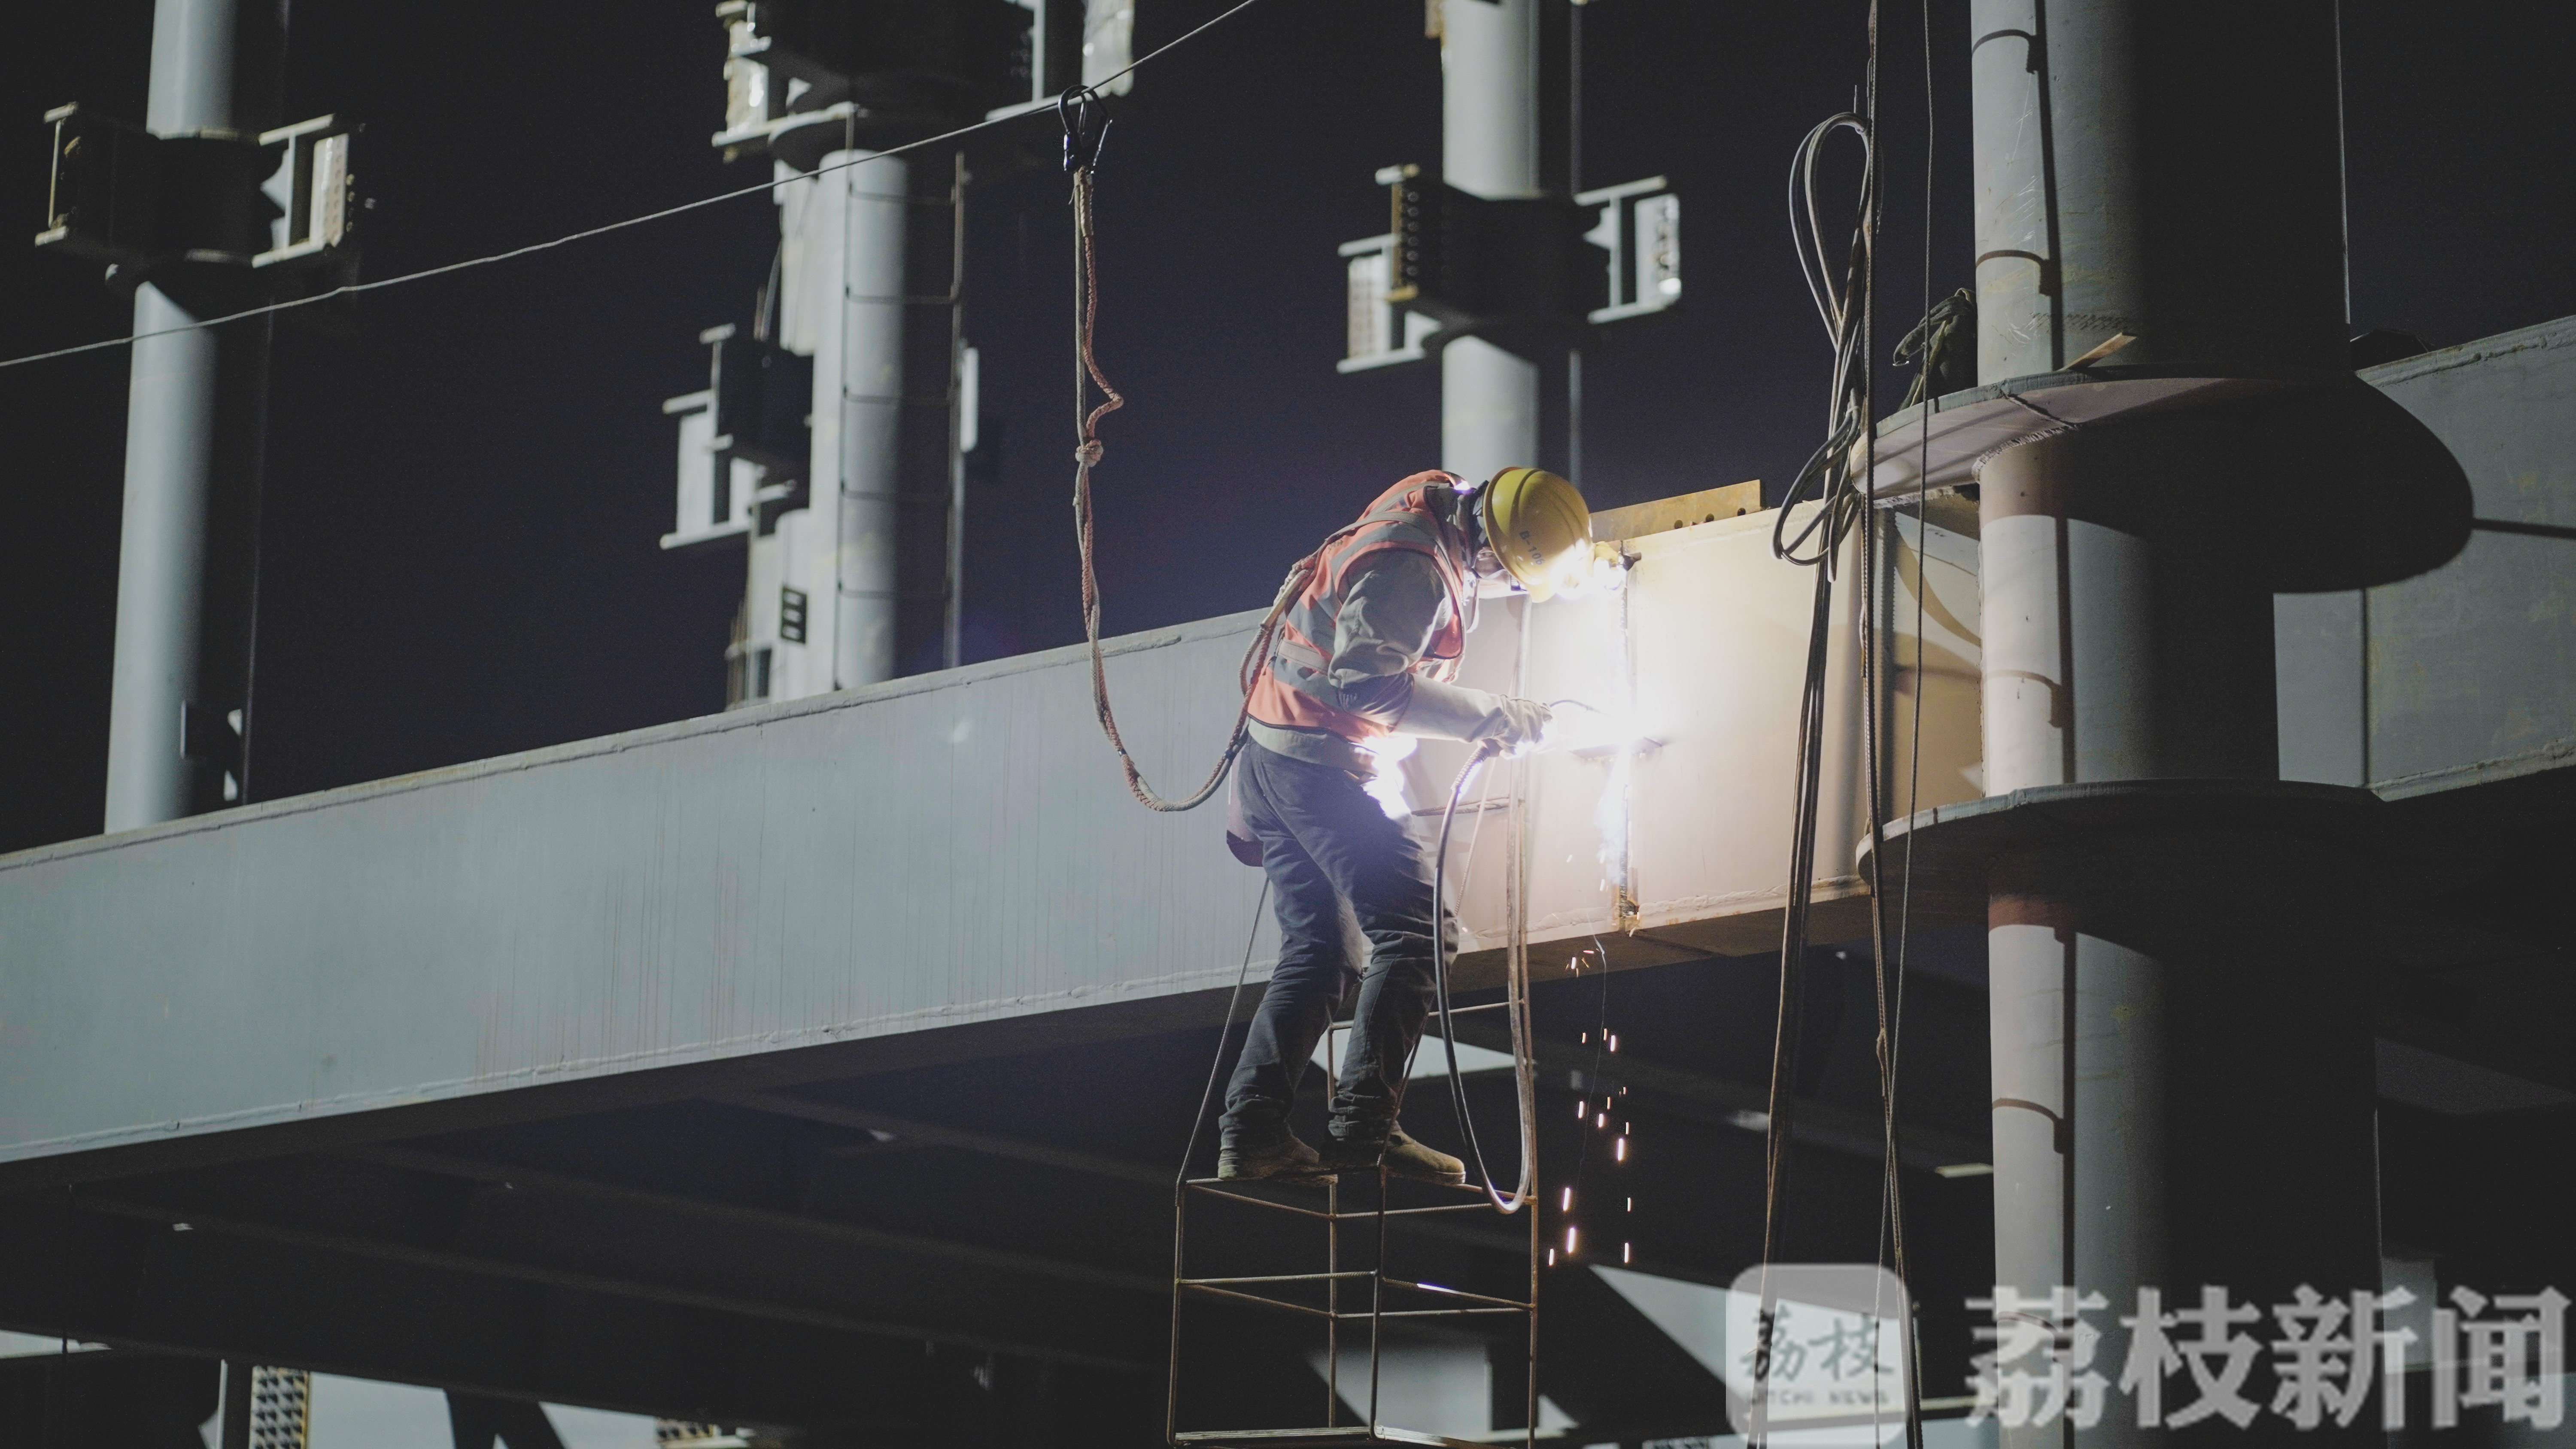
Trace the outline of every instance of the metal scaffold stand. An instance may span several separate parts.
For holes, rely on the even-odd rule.
[[[1381,1412],[1381,1373],[1389,1326],[1434,1326],[1478,1332],[1484,1320],[1519,1317],[1525,1349],[1523,1446],[1534,1445],[1538,1417],[1537,1296],[1540,1253],[1538,1213],[1525,1207],[1528,1255],[1524,1297],[1501,1297],[1426,1282],[1396,1271],[1390,1242],[1452,1214],[1496,1211],[1482,1187],[1448,1188],[1391,1178],[1383,1168],[1357,1178],[1369,1200],[1355,1207],[1338,1179],[1318,1185],[1224,1182],[1214,1178],[1187,1178],[1176,1187],[1173,1310],[1165,1439],[1174,1446],[1397,1445],[1490,1449],[1494,1438],[1467,1439],[1385,1422]],[[1308,1427],[1183,1430],[1179,1424],[1185,1306],[1192,1298],[1245,1305],[1322,1322],[1323,1421]],[[1188,1236],[1193,1200],[1219,1200],[1322,1225],[1323,1271],[1193,1277],[1188,1270]],[[1345,1405],[1341,1370],[1345,1334],[1366,1325],[1368,1382],[1356,1416]],[[1344,1266],[1354,1245],[1369,1252],[1364,1266]]]

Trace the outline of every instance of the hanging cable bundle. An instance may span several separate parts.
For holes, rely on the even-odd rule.
[[[1876,227],[1877,176],[1871,122],[1847,111],[1818,124],[1803,139],[1792,162],[1789,192],[1792,238],[1805,280],[1833,348],[1826,441],[1809,456],[1782,501],[1774,531],[1773,554],[1785,561],[1824,569],[1824,582],[1836,576],[1835,549],[1865,508],[1857,453],[1865,449],[1868,435],[1870,376],[1868,345],[1870,246]],[[1817,170],[1826,142],[1846,130],[1858,139],[1861,149],[1860,209],[1848,253],[1838,268],[1827,252],[1817,202]],[[1792,538],[1788,531],[1793,509],[1811,499],[1823,505]]]
[[[1774,1315],[1768,1269],[1778,1256],[1796,1104],[1795,1067],[1803,1024],[1803,998],[1820,808],[1832,598],[1841,548],[1858,526],[1856,641],[1861,657],[1862,741],[1869,835],[1870,887],[1883,1157],[1880,1205],[1900,1283],[1907,1282],[1894,1103],[1895,1054],[1882,893],[1876,886],[1886,840],[1878,722],[1877,529],[1871,518],[1870,480],[1875,465],[1873,299],[1879,206],[1876,136],[1878,6],[1869,6],[1865,99],[1859,112],[1838,113],[1811,129],[1795,153],[1788,186],[1792,242],[1833,351],[1825,441],[1807,460],[1782,501],[1774,531],[1774,556],[1817,571],[1798,721],[1794,816],[1766,1137],[1760,1333],[1754,1357],[1755,1403],[1750,1443],[1764,1443]],[[1861,146],[1861,169],[1853,234],[1839,266],[1827,250],[1817,196],[1818,168],[1826,143],[1847,130]],[[1946,339],[1957,318],[1928,316],[1900,352],[1931,351]],[[1911,1370],[1905,1375],[1908,1445],[1921,1449],[1919,1387]],[[1816,505],[1794,536],[1790,532],[1793,509],[1810,500]]]
[[[1804,973],[1819,817],[1832,592],[1840,546],[1867,509],[1858,454],[1868,450],[1870,243],[1875,231],[1876,179],[1871,124],[1865,117],[1845,112],[1816,125],[1802,141],[1792,164],[1789,195],[1793,244],[1833,350],[1826,441],[1806,461],[1777,513],[1772,546],[1776,558],[1817,570],[1796,734],[1795,807],[1781,955],[1781,981],[1765,1157],[1764,1263],[1775,1260],[1795,1100],[1793,1070],[1802,1018]],[[1848,130],[1863,148],[1859,212],[1847,254],[1839,265],[1826,253],[1816,196],[1817,166],[1826,141]],[[1793,510],[1809,499],[1817,504],[1794,537],[1789,532]]]

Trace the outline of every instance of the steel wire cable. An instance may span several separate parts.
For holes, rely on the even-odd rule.
[[[1195,1153],[1214,1095],[1229,1036],[1257,944],[1262,913],[1266,907],[1270,891],[1270,884],[1266,872],[1257,898],[1242,963],[1219,1025],[1216,1045],[1207,1081],[1193,1120],[1176,1179],[1176,1190],[1187,1184],[1189,1164]]]
[[[1908,750],[1905,857],[1900,868],[1901,884],[1895,949],[1893,1005],[1889,1006],[1884,951],[1876,962],[1881,1006],[1883,1139],[1883,1191],[1881,1199],[1881,1232],[1900,1285],[1912,1292],[1906,1248],[1897,1103],[1909,949],[1914,819],[1919,812],[1922,726],[1925,688],[1925,623],[1929,582],[1928,462],[1934,376],[1943,345],[1973,310],[1973,297],[1964,288],[1936,305],[1933,300],[1933,211],[1938,131],[1929,0],[1922,11],[1922,47],[1925,126],[1921,274],[1924,315],[1896,350],[1901,365],[1909,342],[1918,344],[1918,374],[1909,390],[1907,404],[1922,403],[1916,439],[1914,627],[1915,670]],[[1923,1449],[1920,1335],[1909,1334],[1904,1344],[1908,1449]],[[1883,829],[1873,853],[1873,872],[1884,851]]]
[[[1881,528],[1873,506],[1876,428],[1867,424],[1853,493],[1859,520],[1860,577],[1856,591],[1869,849],[1867,884],[1872,944],[1871,965],[1876,1024],[1873,1054],[1880,1073],[1882,1172],[1877,1205],[1901,1294],[1911,1296],[1904,1242],[1888,962],[1887,911],[1883,875],[1886,841],[1886,800],[1883,697],[1885,657],[1880,632]],[[1861,414],[1875,420],[1875,243],[1879,217],[1874,167],[1866,199],[1859,330],[1862,357]],[[1874,133],[1877,115],[1879,10],[1874,0],[1870,8],[1867,116]],[[1911,1371],[1907,1372],[1905,1427],[1910,1449],[1921,1449],[1919,1390]],[[1873,1280],[1873,1330],[1886,1319],[1877,1296],[1884,1285]],[[1874,1234],[1873,1257],[1881,1250]],[[1910,1310],[1900,1321],[1911,1324]]]
[[[1880,215],[1876,147],[1879,5],[1868,4],[1864,98],[1858,112],[1840,112],[1813,127],[1794,154],[1788,186],[1792,243],[1833,351],[1825,441],[1807,460],[1782,500],[1772,539],[1775,557],[1817,570],[1798,716],[1795,801],[1765,1145],[1763,1233],[1752,1417],[1746,1434],[1750,1445],[1766,1444],[1776,1313],[1770,1270],[1779,1252],[1796,1104],[1794,1067],[1803,1030],[1803,1000],[1819,815],[1832,597],[1839,551],[1855,526],[1859,529],[1855,624],[1861,660],[1862,742],[1871,841],[1883,847],[1884,817],[1877,707],[1876,524],[1870,517],[1870,482],[1874,469],[1874,250]],[[1843,131],[1853,132],[1862,150],[1854,231],[1839,275],[1825,247],[1816,171],[1826,142]],[[1895,1164],[1883,895],[1875,886],[1883,848],[1870,855],[1873,958],[1879,1019],[1878,1042],[1884,1161],[1878,1208],[1888,1212]],[[1907,1374],[1907,1428],[1910,1449],[1920,1449],[1917,1394]],[[1789,532],[1792,510],[1811,497],[1817,506],[1794,537]]]
[[[539,242],[368,282],[351,283],[311,296],[270,303],[190,323],[0,360],[2,369],[128,345],[137,341],[215,327],[226,323],[318,304],[338,297],[370,292],[511,260],[756,194],[771,193],[780,183],[771,179]],[[804,175],[817,176],[932,147],[1045,114],[1041,109],[989,118],[930,137],[817,168]],[[1093,90],[1108,86],[1260,1],[1240,0],[1234,5],[1089,87]]]

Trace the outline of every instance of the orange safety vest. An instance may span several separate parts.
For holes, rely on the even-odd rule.
[[[1453,677],[1466,640],[1463,604],[1468,587],[1463,568],[1469,544],[1463,527],[1434,510],[1429,500],[1435,490],[1456,490],[1457,476],[1436,470],[1411,475],[1378,497],[1356,521],[1331,535],[1320,546],[1302,589],[1283,614],[1266,666],[1254,678],[1249,704],[1251,718],[1274,727],[1326,731],[1355,743],[1391,734],[1393,721],[1351,708],[1327,676],[1344,591],[1358,564],[1371,555],[1392,549],[1419,552],[1433,558],[1449,596],[1450,609],[1414,672],[1441,681]]]

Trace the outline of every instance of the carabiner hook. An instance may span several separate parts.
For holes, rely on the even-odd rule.
[[[1100,151],[1111,123],[1105,112],[1105,106],[1096,90],[1079,84],[1067,88],[1059,97],[1057,104],[1060,121],[1064,128],[1063,165],[1067,174],[1096,168]]]

